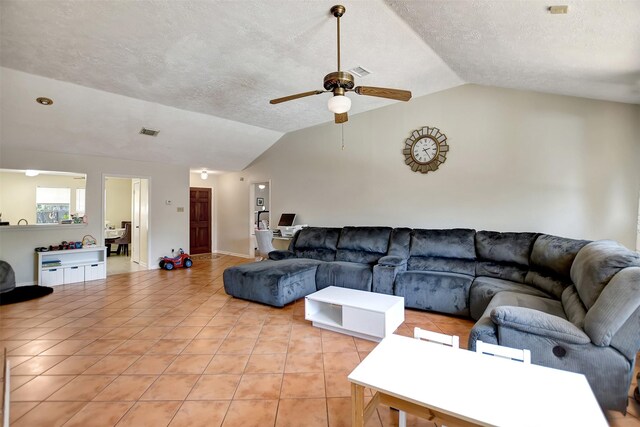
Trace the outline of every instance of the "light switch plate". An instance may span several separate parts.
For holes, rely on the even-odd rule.
[[[184,207],[177,207],[177,212],[184,212]]]

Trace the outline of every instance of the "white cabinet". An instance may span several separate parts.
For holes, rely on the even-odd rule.
[[[378,341],[393,333],[404,320],[404,298],[396,296],[331,286],[305,297],[305,318],[311,321],[314,326],[338,332],[373,341]]]
[[[37,258],[38,284],[44,286],[53,286],[57,285],[75,283],[106,278],[106,247],[101,246],[87,248],[44,252],[37,252]]]

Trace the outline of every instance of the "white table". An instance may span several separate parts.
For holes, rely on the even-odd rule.
[[[374,341],[379,341],[386,336],[391,334],[404,322],[404,297],[330,286],[305,297],[305,319],[312,321],[314,326]]]
[[[584,375],[518,362],[430,343],[396,335],[391,335],[382,341],[348,377],[351,383],[353,427],[362,425],[380,403],[427,418],[434,415],[448,426],[467,426],[471,425],[532,427],[547,426],[608,426],[605,418]],[[368,387],[377,392],[369,404],[364,407],[364,387]]]
[[[122,237],[125,231],[125,228],[119,228],[117,229],[105,229],[105,238],[117,238]]]

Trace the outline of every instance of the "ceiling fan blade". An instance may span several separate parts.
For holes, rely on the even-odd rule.
[[[348,113],[344,112],[346,113],[336,114],[335,115],[335,123],[338,124],[344,123],[348,121]]]
[[[276,104],[284,102],[301,98],[313,95],[317,95],[325,92],[320,90],[314,90],[316,91],[311,91],[297,94],[284,97],[271,100],[270,99],[270,104]]]
[[[362,95],[372,96],[385,98],[397,100],[402,101],[406,101],[410,100],[412,95],[410,91],[395,89],[375,87],[359,86],[354,89],[357,94]]]

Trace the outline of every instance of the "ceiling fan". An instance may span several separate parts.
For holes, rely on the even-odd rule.
[[[351,99],[344,95],[347,92],[354,92],[360,95],[374,96],[402,101],[407,101],[411,99],[411,92],[404,90],[365,86],[355,86],[354,81],[354,77],[351,73],[340,70],[340,18],[344,15],[346,8],[341,5],[335,5],[330,10],[331,14],[337,18],[337,67],[338,71],[327,74],[324,78],[324,90],[315,90],[270,100],[270,104],[276,104],[309,96],[329,92],[333,92],[333,97],[328,100],[328,109],[335,114],[335,123],[343,123],[348,121],[348,112],[351,106]]]

